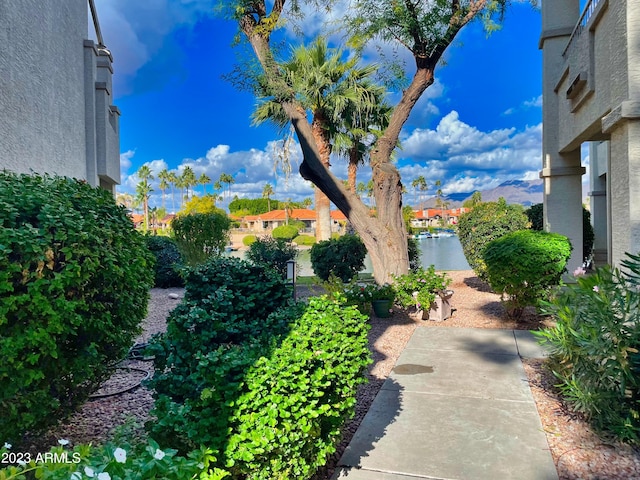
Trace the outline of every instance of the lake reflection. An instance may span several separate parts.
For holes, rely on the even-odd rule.
[[[417,242],[421,252],[420,256],[422,264],[425,268],[433,264],[437,270],[471,270],[471,268],[466,260],[458,236],[446,237],[424,239],[418,239]],[[298,269],[297,276],[312,276],[313,272],[310,261],[310,254],[308,249],[299,251],[297,262]],[[368,254],[365,260],[365,269],[361,272],[366,273],[372,273],[372,265]],[[231,252],[230,255],[237,257],[244,258],[244,252]]]

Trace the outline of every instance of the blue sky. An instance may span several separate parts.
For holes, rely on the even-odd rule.
[[[276,197],[297,200],[312,196],[312,187],[298,176],[294,153],[294,173],[288,181],[274,171],[273,144],[281,138],[271,126],[252,127],[249,118],[255,104],[254,98],[221,78],[233,68],[236,53],[231,45],[236,25],[213,17],[210,0],[148,0],[141,2],[126,0],[96,0],[104,40],[114,57],[114,85],[115,103],[121,110],[121,150],[122,182],[117,192],[133,192],[138,181],[135,172],[146,163],[157,173],[164,168],[179,171],[187,165],[215,180],[224,172],[235,176],[232,195],[251,198],[259,197],[266,182],[275,186]],[[445,194],[493,188],[507,179],[537,179],[541,163],[541,52],[538,47],[541,25],[541,14],[524,1],[514,3],[507,13],[502,29],[488,37],[479,24],[468,25],[446,53],[446,64],[436,69],[436,83],[426,91],[403,131],[397,163],[406,186],[419,175],[424,175],[430,187],[439,179]],[[337,175],[346,178],[346,162],[335,158],[332,168]],[[321,21],[316,17],[308,21],[305,32],[313,34]],[[370,177],[369,168],[359,169],[359,180],[367,181]],[[150,204],[160,206],[160,190],[156,187]],[[301,39],[289,35],[287,41],[296,45]]]

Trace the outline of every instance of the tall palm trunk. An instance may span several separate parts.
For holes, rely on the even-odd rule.
[[[315,187],[316,227],[316,240],[321,241],[331,239],[331,226],[330,207],[331,203],[327,195],[322,192],[319,188]],[[328,170],[330,166],[330,161],[331,145],[329,141],[322,113],[318,112],[314,117],[312,124],[312,132],[318,148],[322,165]]]

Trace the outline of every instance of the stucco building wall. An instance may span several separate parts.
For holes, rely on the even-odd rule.
[[[577,266],[581,258],[576,252],[576,247],[581,245],[581,213],[578,208],[581,197],[581,178],[585,170],[580,163],[580,148],[584,142],[594,142],[590,155],[592,171],[590,181],[592,216],[596,234],[595,255],[602,263],[619,264],[625,252],[638,253],[640,249],[640,0],[589,0],[581,13],[578,0],[543,0],[543,30],[540,42],[543,53],[543,164],[541,176],[545,181],[545,225],[547,229],[569,235],[575,247],[570,269]]]
[[[112,191],[119,180],[119,112],[112,104],[111,77],[112,73],[110,52],[97,47],[88,37],[88,0],[3,0],[0,4],[0,115],[0,168],[22,173],[36,172],[62,175],[86,180],[94,186],[100,185]]]

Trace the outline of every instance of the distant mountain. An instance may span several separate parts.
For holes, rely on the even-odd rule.
[[[542,180],[531,180],[527,181],[517,180],[509,180],[492,189],[480,191],[483,201],[497,201],[500,197],[504,197],[508,204],[521,204],[527,207],[538,203],[542,203],[543,199],[543,184]],[[442,200],[448,203],[448,208],[456,208],[461,207],[466,200],[469,199],[474,192],[464,192],[443,196]],[[436,198],[432,197],[424,202],[424,208],[432,208],[436,207]]]

